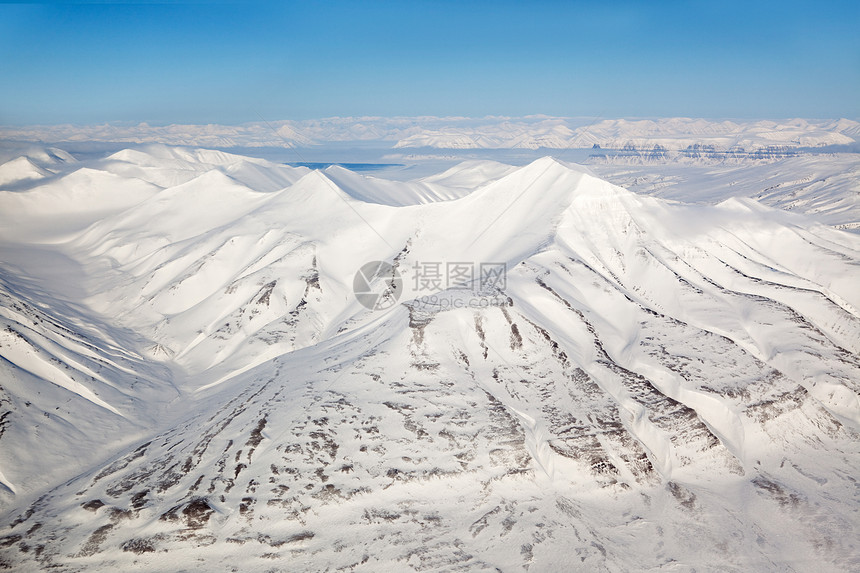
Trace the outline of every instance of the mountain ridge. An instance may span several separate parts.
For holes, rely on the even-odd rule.
[[[27,451],[4,434],[3,481],[19,491],[6,502],[0,534],[0,560],[9,567],[105,570],[142,565],[151,570],[205,570],[220,566],[267,572],[273,566],[308,568],[451,570],[558,569],[575,556],[582,571],[644,569],[781,570],[814,556],[821,571],[840,571],[859,564],[853,499],[860,432],[860,299],[853,288],[860,263],[860,238],[742,198],[707,207],[640,196],[550,157],[510,171],[468,164],[452,175],[475,183],[464,193],[422,204],[380,205],[378,199],[410,185],[391,185],[365,200],[314,170],[277,191],[256,192],[206,162],[207,154],[193,155],[204,173],[79,231],[76,239],[50,247],[73,259],[82,292],[47,279],[42,260],[21,240],[17,266],[4,259],[0,271],[36,300],[2,320],[15,333],[69,312],[69,333],[52,326],[61,363],[76,360],[73,331],[89,320],[95,353],[126,352],[121,369],[105,363],[102,377],[134,398],[108,405],[140,426],[131,439],[103,443],[114,452],[109,462],[89,457],[62,483],[25,490],[6,467],[26,476]],[[365,309],[352,292],[354,274],[364,262],[389,262],[404,279],[397,303],[384,310]],[[423,274],[450,264],[473,266],[471,289],[458,282]],[[24,394],[8,395],[10,428],[26,428]],[[239,190],[242,208],[211,209],[204,197]],[[503,282],[481,282],[480,263],[504,264]],[[98,444],[100,432],[78,424],[84,444]],[[3,340],[5,364],[28,366]],[[13,368],[4,375],[22,388],[34,381]],[[40,451],[47,461],[63,452],[46,442]],[[69,391],[56,387],[54,400],[60,403]],[[162,211],[142,214],[154,200]],[[374,178],[349,179],[373,187]]]
[[[0,131],[8,141],[72,142],[84,139],[91,142],[125,142],[143,144],[157,143],[179,146],[227,148],[247,147],[310,148],[323,144],[376,141],[384,147],[404,148],[425,147],[451,149],[560,149],[575,147],[590,148],[595,144],[602,147],[620,149],[629,144],[639,147],[657,144],[671,150],[707,145],[722,149],[742,148],[749,152],[771,146],[810,147],[856,143],[860,130],[860,123],[851,119],[728,120],[693,118],[613,119],[603,118],[575,118],[540,116],[468,118],[423,116],[419,117],[337,117],[299,121],[274,121],[254,122],[237,125],[111,125],[81,126],[63,125],[47,126],[1,127]]]

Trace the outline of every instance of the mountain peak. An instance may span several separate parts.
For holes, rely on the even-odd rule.
[[[837,571],[855,560],[852,531],[860,418],[860,315],[856,283],[860,247],[845,233],[746,200],[707,206],[643,197],[548,156],[521,167],[475,163],[429,179],[402,183],[336,169],[312,171],[272,189],[298,173],[194,150],[159,151],[142,158],[129,154],[59,175],[20,192],[0,194],[0,221],[32,234],[5,242],[0,260],[0,498],[7,508],[0,532],[0,568],[112,571],[118,568],[267,570],[276,567],[328,570],[454,569],[559,570],[574,556],[587,571],[692,568],[706,559],[722,570],[815,557],[817,569]],[[105,215],[61,245],[43,245],[71,198]],[[106,208],[119,189],[126,203]]]

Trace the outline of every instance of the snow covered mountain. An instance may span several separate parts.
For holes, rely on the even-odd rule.
[[[860,156],[854,153],[826,155],[810,155],[785,158],[777,161],[744,161],[716,165],[711,162],[639,162],[635,164],[622,161],[590,161],[589,166],[603,178],[637,193],[692,203],[715,204],[733,197],[753,198],[764,204],[786,210],[815,216],[816,220],[841,229],[860,230]]]
[[[860,123],[849,119],[829,120],[796,119],[752,121],[707,120],[690,118],[620,119],[566,118],[537,115],[521,117],[495,117],[475,118],[453,117],[338,117],[299,121],[252,122],[240,125],[117,125],[0,126],[0,138],[7,140],[57,142],[106,142],[155,143],[223,148],[238,147],[309,147],[340,142],[375,142],[381,147],[391,148],[490,149],[545,149],[590,148],[595,145],[613,149],[680,151],[688,150],[690,154],[714,152],[754,153],[759,150],[856,144],[860,135]]]
[[[488,122],[473,126],[452,125],[437,129],[426,129],[401,139],[395,144],[396,148],[429,147],[452,149],[552,149],[600,147],[612,149],[645,152],[673,152],[682,151],[691,156],[700,156],[707,153],[744,153],[791,148],[852,144],[856,142],[857,123],[849,120],[829,121],[813,121],[803,120],[740,122],[679,118],[630,120],[622,119],[603,120],[579,126],[560,118],[541,118],[540,121],[521,121]]]
[[[31,177],[33,170],[15,158],[16,183],[0,193],[0,408],[1,565],[11,569],[199,571],[343,570],[594,571],[848,571],[860,567],[857,473],[860,458],[860,237],[738,196],[715,205],[694,205],[639,195],[601,180],[585,168],[546,157],[522,167],[472,161],[417,182],[386,181],[336,168],[316,172],[218,152],[153,146]],[[397,301],[371,310],[356,297],[357,271],[372,261],[385,261],[403,278],[376,275],[366,287]]]

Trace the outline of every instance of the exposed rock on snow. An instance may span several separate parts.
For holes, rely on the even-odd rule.
[[[0,531],[0,565],[21,570],[296,570],[674,570],[725,571],[849,570],[859,567],[856,476],[860,453],[860,237],[742,197],[702,206],[643,196],[603,181],[587,170],[546,157],[521,168],[476,161],[415,182],[386,181],[336,168],[315,172],[209,151],[159,147],[125,152],[56,174],[24,191],[0,191],[2,234],[0,273],[0,496],[5,508]],[[378,312],[363,307],[351,292],[356,269],[373,260],[387,261],[404,276],[398,304]],[[426,264],[505,264],[504,282],[469,288],[419,280]]]

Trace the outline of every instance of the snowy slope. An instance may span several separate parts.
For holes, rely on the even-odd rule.
[[[41,180],[54,174],[77,162],[71,155],[64,151],[56,148],[46,148],[31,146],[11,146],[11,149],[0,149],[0,187],[10,188],[25,187],[32,182]],[[15,158],[4,157],[11,152]],[[23,154],[15,156],[17,152],[23,152]]]
[[[692,203],[715,204],[732,197],[749,197],[773,207],[814,216],[817,220],[841,229],[852,230],[860,229],[860,156],[851,153],[824,156],[814,155],[788,158],[777,161],[757,164],[749,161],[716,165],[711,162],[697,164],[675,162],[627,164],[620,162],[590,162],[589,166],[603,178],[637,193]]]
[[[7,162],[0,165],[0,185],[4,186],[25,181],[36,179],[40,179],[48,176],[50,172],[40,167],[28,157],[21,156],[13,160]]]
[[[164,403],[179,396],[171,382],[172,376],[168,368],[147,362],[133,348],[140,342],[137,336],[81,309],[80,304],[71,299],[85,295],[77,263],[55,251],[35,248],[16,248],[5,245],[0,250],[0,378],[0,402],[4,409],[0,415],[0,471],[3,475],[0,499],[4,505],[17,502],[11,494],[23,495],[56,484],[58,479],[76,474],[153,431],[162,422]],[[57,285],[62,285],[63,295],[57,293]]]
[[[515,167],[494,161],[484,160],[470,160],[458,164],[443,172],[423,178],[424,182],[440,184],[469,191],[498,179],[513,172]]]
[[[292,168],[255,158],[245,157],[219,151],[170,147],[162,145],[149,145],[135,150],[128,149],[115,153],[99,163],[99,167],[106,171],[127,177],[135,177],[163,187],[178,185],[209,171],[216,170],[258,191],[275,191],[291,184],[307,172],[307,168]]]
[[[847,571],[860,566],[855,472],[860,462],[860,238],[742,197],[698,206],[635,194],[595,177],[586,169],[545,158],[518,169],[487,162],[467,163],[417,183],[389,182],[336,169],[296,173],[265,165],[269,178],[235,177],[223,167],[237,162],[200,150],[121,153],[100,164],[91,192],[114,176],[154,187],[123,208],[89,203],[93,222],[50,247],[36,237],[3,244],[4,321],[18,335],[2,339],[4,410],[0,478],[7,489],[0,541],[0,563],[20,570],[268,570],[795,571]],[[55,471],[56,480],[28,486],[20,477],[36,466],[23,455],[28,417],[21,403],[40,386],[56,393],[39,398],[41,412],[71,393],[84,406],[63,416],[83,437],[79,445],[59,440],[64,428],[47,426],[41,452],[48,461],[72,450],[83,462]],[[352,294],[354,273],[374,259],[391,262],[404,277],[398,303],[383,310],[366,310]],[[506,282],[467,288],[421,283],[427,265],[505,263]],[[38,263],[37,251],[68,259],[67,268]],[[43,222],[46,209],[17,212]],[[67,375],[47,368],[55,363],[71,365]],[[54,182],[23,193],[38,198]],[[63,274],[80,278],[74,285],[55,280]],[[106,450],[92,453],[102,431]]]
[[[325,170],[325,176],[334,182],[338,188],[344,191],[353,197],[362,201],[393,206],[402,206],[435,202],[460,198],[468,193],[469,189],[465,189],[461,186],[450,186],[428,179],[412,182],[396,182],[369,176],[360,175],[339,166],[331,166]]]

